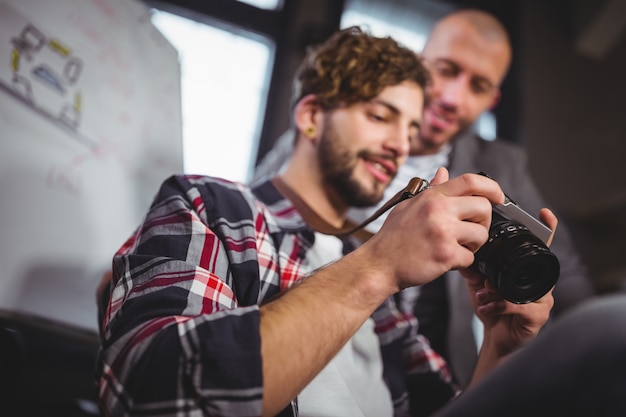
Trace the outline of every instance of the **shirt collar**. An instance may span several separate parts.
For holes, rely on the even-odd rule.
[[[313,233],[312,229],[306,224],[304,220],[291,201],[281,194],[274,185],[269,178],[253,186],[252,191],[254,194],[265,206],[270,215],[266,220],[271,233],[284,231],[293,232],[308,232]]]

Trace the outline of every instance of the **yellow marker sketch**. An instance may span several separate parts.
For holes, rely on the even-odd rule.
[[[82,95],[78,83],[83,67],[83,62],[79,57],[73,56],[70,48],[65,44],[57,39],[49,39],[36,27],[32,23],[27,23],[18,35],[11,39],[13,47],[11,55],[12,86],[15,92],[22,96],[30,103],[75,130],[80,123],[83,106]]]

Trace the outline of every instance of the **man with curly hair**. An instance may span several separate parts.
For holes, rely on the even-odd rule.
[[[528,155],[521,147],[504,140],[487,141],[475,133],[472,126],[481,114],[497,105],[500,98],[500,87],[511,64],[512,48],[507,30],[496,17],[482,10],[463,8],[450,13],[437,21],[431,30],[421,55],[431,74],[432,81],[427,90],[428,99],[419,134],[412,138],[409,156],[392,181],[379,205],[387,201],[413,177],[431,178],[440,166],[446,167],[452,177],[468,172],[487,172],[525,210],[533,214],[547,204],[527,167]],[[481,322],[472,313],[472,307],[467,297],[464,279],[458,271],[451,271],[426,286],[413,287],[402,293],[399,304],[417,317],[420,323],[420,333],[426,336],[435,350],[446,358],[456,382],[463,386],[470,382],[482,338]],[[552,311],[552,318],[557,319],[571,308],[595,296],[591,277],[566,224],[562,221],[551,248],[560,260],[560,277],[554,292],[555,305]],[[293,132],[282,135],[256,168],[255,179],[279,171],[291,154]],[[346,216],[356,223],[362,222],[380,207],[353,207]],[[360,233],[364,239],[379,229],[386,218],[384,213],[366,227],[367,233]]]
[[[419,133],[428,74],[416,54],[388,38],[376,38],[354,27],[338,32],[308,53],[297,74],[294,86],[293,122],[298,134],[291,161],[283,173],[251,187],[222,179],[203,176],[173,176],[163,183],[143,223],[114,256],[110,291],[105,293],[97,374],[101,409],[104,416],[367,416],[376,417],[426,414],[431,401],[440,405],[457,393],[444,362],[416,332],[416,319],[396,308],[393,295],[404,288],[427,283],[451,269],[464,269],[476,313],[484,319],[486,340],[474,375],[477,380],[521,344],[534,337],[547,320],[552,306],[551,292],[532,304],[514,305],[484,286],[484,278],[465,270],[473,261],[473,252],[487,240],[492,204],[503,203],[504,195],[496,181],[470,173],[451,180],[442,168],[427,188],[417,183],[407,192],[410,197],[394,206],[382,229],[360,247],[344,234],[348,207],[376,204],[409,152],[409,143]],[[558,219],[548,210],[542,210],[542,219],[554,230]],[[428,379],[434,389],[425,393],[413,389]]]

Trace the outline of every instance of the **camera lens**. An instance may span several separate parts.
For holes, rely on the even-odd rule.
[[[532,284],[532,277],[537,276],[540,269],[535,266],[537,265],[530,265],[525,267],[524,267],[519,270],[519,275],[514,278],[514,284],[517,288],[524,289],[529,288]]]
[[[524,226],[518,223],[508,220],[494,212],[490,229],[490,239],[475,253],[475,261],[471,268],[487,277],[489,281],[505,299],[518,304],[532,302],[542,297],[553,287],[557,280],[560,272],[560,266],[557,258],[544,243]]]

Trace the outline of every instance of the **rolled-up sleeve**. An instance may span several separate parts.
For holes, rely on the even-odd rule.
[[[176,415],[253,416],[262,414],[262,365],[259,328],[260,316],[258,304],[260,288],[257,236],[264,231],[262,217],[234,184],[202,184],[203,178],[172,177],[163,184],[143,224],[114,256],[112,289],[103,322],[102,343],[98,366],[99,398],[105,415]]]

